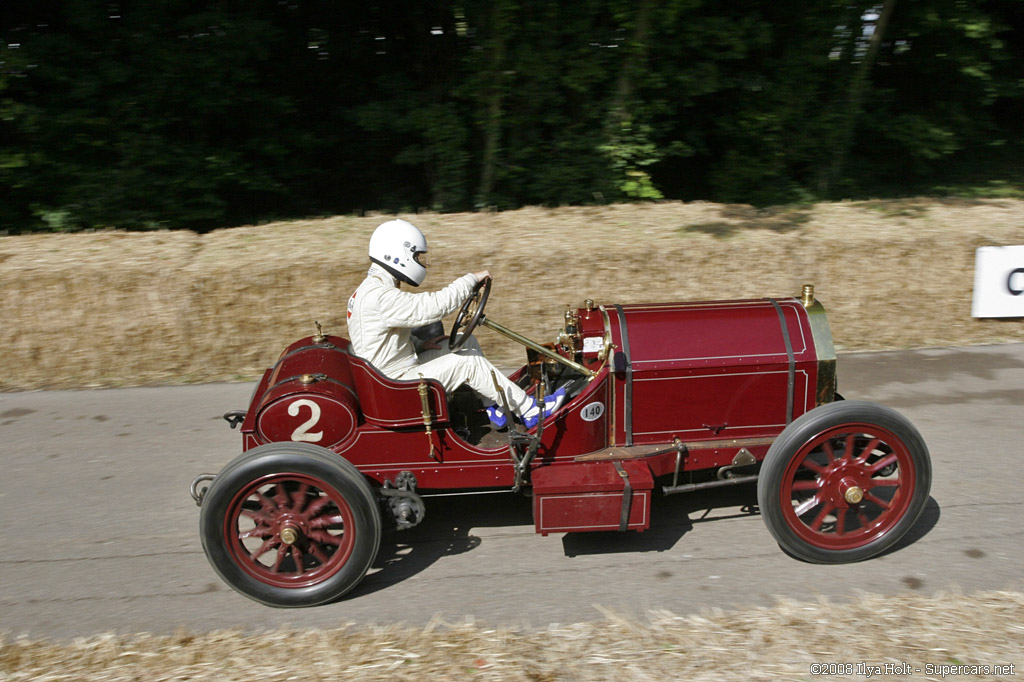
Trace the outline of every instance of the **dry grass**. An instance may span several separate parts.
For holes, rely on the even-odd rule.
[[[780,680],[865,679],[865,672],[848,675],[815,675],[810,672],[813,663],[906,664],[921,671],[910,675],[878,675],[877,679],[941,679],[940,669],[929,675],[927,666],[989,666],[1013,664],[1016,675],[1024,661],[1024,593],[986,592],[972,595],[942,594],[932,598],[917,596],[862,596],[849,603],[781,601],[773,607],[731,612],[717,610],[686,616],[655,612],[645,624],[607,613],[606,620],[527,631],[434,623],[421,630],[400,626],[367,628],[350,625],[322,631],[282,630],[253,636],[234,631],[157,637],[101,635],[63,644],[23,640],[0,640],[0,679],[5,682],[73,680],[85,682],[199,680],[233,681],[268,680],[431,680],[615,681],[630,680]],[[989,674],[950,674],[949,680],[1007,680],[990,669]]]
[[[586,296],[607,303],[797,295],[803,283],[812,282],[829,312],[837,347],[849,350],[1024,341],[1024,324],[970,318],[975,248],[1024,243],[1024,200],[961,201],[907,200],[830,204],[767,210],[702,203],[662,203],[555,209],[529,208],[501,213],[406,216],[427,232],[435,261],[426,288],[437,288],[463,273],[486,266],[496,276],[489,316],[539,341],[553,340],[566,304],[579,305]],[[222,230],[203,236],[181,232],[0,236],[0,343],[5,361],[0,390],[255,379],[289,341],[312,332],[315,319],[329,331],[345,334],[345,300],[365,274],[367,237],[383,216],[343,217]],[[501,365],[521,364],[522,349],[486,330],[479,335],[487,353]]]

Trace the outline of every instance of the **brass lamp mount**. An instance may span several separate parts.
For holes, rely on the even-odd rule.
[[[316,328],[316,334],[312,338],[312,342],[315,344],[319,344],[324,342],[327,337],[323,334],[322,327],[318,321],[313,321]]]

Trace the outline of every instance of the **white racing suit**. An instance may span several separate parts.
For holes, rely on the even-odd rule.
[[[373,263],[366,278],[351,296],[348,303],[348,329],[353,352],[392,379],[418,379],[420,375],[438,380],[449,394],[464,383],[483,397],[488,404],[504,405],[491,377],[492,370],[506,395],[511,409],[520,416],[533,405],[533,399],[485,358],[475,338],[470,337],[458,351],[449,351],[447,339],[440,343],[441,350],[425,350],[417,354],[411,332],[413,328],[433,323],[454,312],[469,298],[478,280],[473,274],[467,274],[439,291],[416,293],[401,290],[396,279],[381,266]]]

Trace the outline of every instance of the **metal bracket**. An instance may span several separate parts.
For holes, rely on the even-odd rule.
[[[412,472],[404,471],[397,476],[394,484],[386,480],[378,492],[387,502],[391,512],[394,516],[397,530],[404,530],[418,525],[425,517],[425,504],[422,498],[415,491],[417,480]]]
[[[629,519],[633,494],[633,490],[627,473],[620,462],[616,460],[612,462],[620,477],[623,479],[624,485],[619,530],[621,532],[628,530]]]
[[[201,489],[199,489],[200,483],[207,481],[212,482],[216,476],[215,474],[199,474],[192,482],[190,486],[190,494],[195,501],[197,506],[201,507],[205,495],[209,486],[205,486]]]
[[[731,470],[752,466],[756,464],[757,460],[749,450],[745,447],[741,447],[734,457],[730,465],[724,466],[719,469],[716,475],[719,480],[734,478]]]
[[[230,428],[234,429],[243,422],[247,414],[245,410],[232,410],[224,414],[223,417],[229,424]]]
[[[535,433],[531,435],[527,433],[520,434],[529,438],[529,445],[525,454],[516,466],[516,475],[513,487],[513,492],[517,492],[525,484],[530,465],[537,454],[544,428],[544,382],[538,382],[536,386],[535,397],[540,412]]]
[[[675,467],[673,478],[673,483],[672,487],[676,487],[678,484],[678,480],[681,469],[682,461],[683,457],[688,454],[688,448],[677,436],[673,443],[676,450]]]

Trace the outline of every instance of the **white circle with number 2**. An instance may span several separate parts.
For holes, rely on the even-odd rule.
[[[593,402],[583,407],[580,412],[580,416],[584,421],[591,422],[595,421],[603,415],[605,408],[604,404],[599,402]]]

